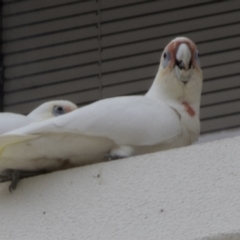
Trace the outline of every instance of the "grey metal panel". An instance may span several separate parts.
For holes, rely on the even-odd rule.
[[[231,51],[232,49],[236,49],[240,47],[240,36],[234,36],[232,37],[226,34],[226,35],[222,37],[226,37],[228,38],[220,39],[215,39],[210,42],[199,43],[197,46],[198,46],[198,49],[201,55],[207,55],[215,53],[220,53],[224,52],[227,54],[226,50],[227,51]],[[239,26],[240,28],[240,25]]]
[[[32,50],[36,48],[40,48],[48,46],[49,47],[53,45],[75,41],[87,38],[92,38],[97,36],[97,30],[95,26],[91,26],[80,29],[76,29],[62,32],[54,33],[50,33],[46,35],[27,39],[19,40],[12,42],[3,43],[3,53],[10,53],[18,51],[28,50]]]
[[[235,76],[225,77],[220,79],[216,79],[211,81],[204,81],[203,88],[202,92],[205,93],[210,93],[216,91],[224,90],[226,89],[239,87],[240,89],[240,75],[233,75]]]
[[[54,72],[46,73],[34,76],[26,77],[19,79],[13,80],[9,80],[5,81],[5,86],[4,88],[6,92],[11,91],[25,89],[34,87],[38,87],[42,85],[53,83],[57,83],[63,81],[68,81],[72,79],[76,79],[95,75],[98,75],[98,64],[91,64],[93,65],[89,65],[82,67],[77,67],[66,69],[61,70]]]
[[[167,24],[175,22],[203,17],[208,15],[217,14],[238,9],[240,8],[240,1],[232,1],[230,5],[229,2],[213,3],[212,4],[189,8],[191,6],[188,1],[184,2],[188,5],[188,8],[182,9],[175,9],[169,12],[158,12],[150,15],[137,17],[110,23],[102,24],[101,28],[101,32],[103,35],[113,33],[146,27],[162,24]],[[146,3],[152,8],[148,8],[143,4],[141,9],[145,14],[149,11],[154,12],[161,8],[161,4],[157,1],[155,4],[151,3]],[[178,0],[178,5],[183,6],[183,2]],[[135,14],[137,7],[133,5],[134,12]],[[105,12],[103,12],[101,20],[103,20]],[[165,1],[168,5],[170,1]],[[173,8],[173,5],[169,5],[169,7]],[[124,13],[129,13],[129,9]],[[198,1],[192,1],[193,4]],[[202,2],[201,0],[197,2]],[[119,11],[118,9],[115,11]],[[109,11],[112,13],[113,11]]]
[[[146,89],[149,89],[151,85],[153,80],[151,79],[146,79],[148,80],[144,80],[136,82],[132,82],[122,83],[124,84],[108,87],[104,87],[102,91],[102,96],[103,98],[107,98],[122,95],[126,95],[138,93],[144,91],[146,91]]]
[[[4,15],[5,16],[20,13],[24,13],[30,11],[34,11],[46,8],[59,6],[77,2],[79,2],[79,0],[50,0],[52,1],[46,0],[42,0],[40,1],[36,0],[32,0],[30,1],[17,1],[13,3],[9,4],[5,4],[3,9]],[[7,3],[10,1],[8,0],[2,0],[5,2],[3,3]],[[90,2],[94,2],[94,0],[87,0]]]
[[[57,7],[46,9],[45,9],[38,11],[29,12],[21,15],[5,16],[3,20],[3,27],[6,28],[14,27],[18,26],[31,24],[40,22],[45,21],[53,20],[57,18],[70,17],[74,15],[84,14],[83,13],[96,11],[98,6],[96,2],[97,1],[78,2],[80,1],[76,2],[73,2],[73,3],[69,5],[65,5]],[[4,15],[7,11],[7,7],[6,4],[3,8]],[[50,2],[52,1],[47,1]],[[9,10],[9,5],[8,8]]]
[[[238,50],[234,50],[226,52],[213,54],[201,57],[202,62],[201,66],[203,67],[204,70],[207,66],[208,68],[211,66],[219,64],[219,65],[226,64],[226,63],[240,61],[240,49]],[[220,65],[219,68],[221,68]],[[239,67],[239,62],[238,65]],[[224,48],[223,50],[225,50]],[[240,45],[239,46],[240,48]]]
[[[64,68],[75,66],[79,66],[80,69],[80,65],[87,64],[95,62],[95,63],[98,62],[98,58],[99,52],[97,51],[93,51],[91,52],[83,53],[71,55],[43,61],[44,62],[39,62],[31,63],[23,65],[11,67],[7,67],[5,70],[5,78],[8,79],[19,78],[27,76],[34,74],[42,74],[46,72],[60,70]]]
[[[116,0],[112,1],[106,0],[101,0],[101,9],[104,9],[102,10],[109,8],[120,7],[124,5],[136,4],[137,3],[147,2],[150,0]]]
[[[148,1],[144,3],[138,5],[130,6],[119,8],[114,9],[110,11],[103,11],[101,16],[101,20],[102,22],[109,21],[120,19],[127,18],[135,16],[148,14],[152,14],[153,12],[170,10],[171,9],[181,7],[188,7],[192,5],[197,5],[195,4],[209,2],[212,0],[201,0],[187,1],[169,0],[167,1]]]
[[[108,85],[123,83],[127,83],[125,82],[140,80],[144,78],[148,78],[152,76],[152,78],[154,78],[156,74],[158,69],[158,65],[154,65],[156,66],[149,66],[136,69],[132,69],[124,71],[114,73],[103,75],[102,76],[101,81],[103,86]],[[136,84],[136,89],[137,87],[137,82]]]
[[[201,109],[201,120],[207,119],[210,118],[217,118],[221,116],[226,115],[237,113],[239,113],[240,111],[240,98],[238,101],[232,102],[229,103],[229,102],[218,105],[216,105],[205,107]],[[239,124],[240,126],[240,121]]]
[[[38,49],[34,49],[30,51],[20,52],[14,53],[16,54],[5,55],[4,60],[4,62],[5,66],[9,66],[19,64],[25,63],[42,60],[52,58],[59,57],[65,55],[74,54],[78,52],[80,52],[94,50],[98,49],[98,43],[97,36],[96,38],[65,44],[63,44],[55,46],[42,48]]]
[[[40,24],[29,25],[21,27],[11,29],[7,29],[3,31],[3,41],[14,40],[15,40],[23,38],[27,38],[49,33],[54,32],[72,29],[82,27],[87,25],[96,24],[97,22],[98,16],[94,13],[89,13],[89,14],[78,16],[73,17],[65,19],[61,19],[49,22],[39,23]]]
[[[223,129],[236,127],[240,126],[240,114],[235,114],[237,115],[228,116],[220,118],[213,119],[201,122],[201,132],[203,133],[211,131],[215,131]]]
[[[5,104],[7,105],[11,104],[15,104],[28,101],[32,101],[35,99],[51,97],[62,95],[69,93],[80,92],[95,88],[96,89],[99,85],[99,81],[98,77],[94,77],[90,78],[82,79],[80,80],[78,79],[74,81],[69,81],[62,83],[58,83],[51,85],[44,86],[32,89],[15,92],[6,93],[5,96]],[[78,93],[81,94],[83,93]]]
[[[199,19],[194,19],[190,21],[184,21],[181,23],[181,27],[179,27],[179,23],[174,22],[174,23],[167,25],[160,26],[143,29],[138,30],[130,32],[121,33],[113,35],[105,36],[102,37],[102,48],[107,47],[130,43],[130,42],[146,40],[152,38],[163,37],[169,35],[175,36],[181,34],[186,34],[186,32],[201,30],[205,28],[216,27],[220,26],[224,24],[232,24],[236,23],[240,21],[240,16],[239,12],[232,12],[234,13],[229,13],[213,16],[203,18]]]
[[[219,92],[211,93],[212,94],[203,95],[201,100],[201,105],[204,106],[210,105],[223,103],[228,101],[232,101],[240,99],[240,88],[235,88],[237,89],[232,89]]]
[[[38,100],[31,102],[23,103],[15,105],[5,106],[5,111],[8,112],[12,112],[21,113],[25,114],[30,112],[32,110],[38,106],[43,103],[43,101],[55,100],[62,99],[66,99],[71,101],[77,104],[82,103],[80,104],[87,103],[98,100],[100,96],[98,88],[94,90],[92,90],[84,92],[80,92],[72,94],[69,94],[55,97],[40,99],[42,100]]]
[[[227,77],[229,75],[239,74],[240,72],[240,62],[235,62],[237,63],[231,63],[219,66],[216,66],[209,68],[204,69],[204,78],[205,80],[219,78]]]
[[[140,42],[135,42],[124,45],[116,46],[117,47],[106,48],[102,50],[102,60],[108,59],[122,57],[135,54],[139,54],[145,52],[157,50],[157,51],[161,51],[167,43],[176,36],[167,37],[160,37],[156,39],[148,39],[144,41]],[[202,29],[197,32],[191,32],[184,35],[192,39],[197,43],[201,42],[216,40],[216,41],[213,47],[214,51],[218,51],[217,48],[221,50],[221,43],[219,44],[220,41],[226,41],[224,47],[225,48],[232,48],[232,46],[238,45],[238,41],[239,37],[230,40],[233,45],[227,45],[227,39],[221,40],[221,38],[229,38],[235,36],[240,33],[240,24],[236,24],[229,26],[220,26],[213,29],[203,30]],[[213,49],[208,47],[209,42],[205,44],[201,44],[200,52],[202,55],[202,51],[208,51]],[[198,46],[199,48],[199,43]]]
[[[134,56],[126,58],[103,62],[102,65],[101,69],[103,74],[106,72],[120,71],[121,70],[139,67],[151,64],[158,64],[159,62],[160,56],[160,52],[153,52],[155,53],[151,53],[143,54],[139,56]]]

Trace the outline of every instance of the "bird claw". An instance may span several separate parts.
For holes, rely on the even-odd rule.
[[[9,191],[11,192],[17,188],[17,185],[20,180],[20,179],[34,176],[45,173],[47,172],[43,171],[25,171],[9,169],[4,170],[6,171],[1,172],[0,177],[0,183],[2,182],[11,181],[11,183],[9,187]]]
[[[21,177],[21,171],[17,170],[13,170],[12,176],[12,180],[10,186],[9,185],[9,190],[12,194],[12,191],[16,189],[18,183]]]

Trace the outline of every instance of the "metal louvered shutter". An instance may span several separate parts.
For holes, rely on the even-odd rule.
[[[5,111],[12,111],[26,113],[46,99],[70,99],[80,105],[86,104],[101,98],[105,98],[119,95],[144,94],[150,86],[157,71],[161,52],[167,43],[174,38],[182,35],[190,38],[197,43],[201,57],[204,78],[201,113],[202,132],[208,132],[226,128],[240,126],[240,39],[240,1],[236,0],[226,1],[200,0],[161,0],[154,1],[138,0],[91,0],[87,1],[67,0],[46,0],[36,1],[32,0],[18,1],[4,0],[3,15],[3,46],[5,70]]]
[[[85,104],[99,99],[100,95],[99,89],[99,68],[98,64],[99,60],[98,23],[98,5],[95,0],[90,1],[58,0],[43,0],[39,1],[20,1],[4,4],[3,11],[4,16],[3,21],[3,46],[5,70],[5,84],[4,88],[5,94],[4,100],[5,104],[5,111],[10,111],[26,113],[44,101],[50,99],[68,99],[79,104]]]

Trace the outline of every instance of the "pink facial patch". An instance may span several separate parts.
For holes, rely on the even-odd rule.
[[[66,106],[65,109],[66,112],[68,113],[72,111],[73,110],[70,106]]]

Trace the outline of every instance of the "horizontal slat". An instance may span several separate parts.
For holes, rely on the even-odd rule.
[[[132,43],[115,47],[110,48],[106,48],[102,50],[102,60],[108,59],[127,56],[129,55],[138,54],[150,51],[162,50],[167,43],[172,40],[175,36],[171,36],[169,37],[161,37],[157,39],[150,39],[142,42],[136,43]],[[240,23],[235,25],[227,26],[223,27],[221,26],[213,29],[207,30],[202,30],[198,32],[195,32],[184,34],[188,37],[198,43],[198,42],[215,40],[216,41],[211,51],[219,51],[223,46],[220,45],[223,44],[219,41],[219,38],[230,37],[235,35],[239,33],[240,35]],[[224,45],[224,48],[231,48],[239,44],[238,40],[239,37],[232,39],[232,45],[228,45],[227,39],[221,41],[226,41],[226,45]],[[208,48],[208,43],[201,45],[200,54]]]
[[[62,83],[40,87],[28,90],[21,91],[10,93],[6,93],[4,97],[4,103],[7,105],[20,103],[26,101],[31,101],[35,99],[50,97],[52,97],[73,92],[81,91],[85,91],[89,89],[96,88],[99,86],[99,81],[98,77],[92,77],[94,78],[89,78],[73,81],[69,81]]]
[[[74,79],[81,78],[96,75],[98,75],[98,64],[93,64],[88,66],[80,67],[76,67],[68,69],[66,69],[54,72],[48,73],[43,74],[30,77],[26,77],[21,79],[13,80],[9,80],[5,81],[4,87],[4,91],[8,91],[6,92],[17,90],[25,89],[34,87],[38,87],[45,84],[58,83],[56,82],[67,81]]]
[[[154,78],[156,74],[158,69],[158,65],[154,65],[156,66],[149,66],[136,69],[133,69],[125,71],[102,75],[101,81],[103,86],[116,84],[121,83],[125,83],[129,81],[140,80],[144,78]]]
[[[145,16],[141,16],[137,18],[134,18],[123,20],[117,22],[113,22],[101,25],[101,32],[103,35],[107,34],[111,34],[123,31],[126,31],[150,26],[162,24],[169,24],[169,23],[182,21],[188,19],[193,19],[206,16],[208,15],[224,13],[225,12],[235,10],[240,8],[240,1],[232,1],[230,5],[229,2],[221,2],[195,7],[194,5],[192,8],[178,9],[174,9],[174,11],[168,12],[164,12],[160,14],[158,13],[153,13],[150,15]],[[162,10],[161,7],[162,3],[169,4],[170,1],[156,1],[158,2],[143,4],[142,8],[142,12],[146,13],[149,11],[157,12],[158,8]],[[196,1],[189,2],[191,1],[186,1],[186,4],[190,7],[191,5],[190,3],[194,4]],[[184,6],[183,1],[178,1],[177,5]],[[134,5],[134,13],[138,7]],[[144,5],[151,6],[148,10]],[[128,13],[128,8],[126,8],[125,12]],[[101,13],[104,17],[105,12]],[[169,7],[173,7],[170,4]]]
[[[240,21],[240,15],[238,11],[233,13],[229,13],[198,19],[193,20],[189,21],[184,21],[181,23],[181,27],[179,27],[179,23],[177,22],[167,25],[160,26],[137,30],[136,31],[128,32],[107,36],[102,36],[102,48],[107,47],[130,43],[130,42],[139,41],[145,40],[150,38],[165,37],[163,36],[173,35],[175,36],[181,34],[181,35],[187,32],[196,31],[207,28],[220,26],[224,24],[232,24]],[[239,33],[239,29],[235,34]]]
[[[211,131],[223,130],[223,129],[240,126],[240,114],[236,114],[238,115],[235,115],[219,118],[203,121],[201,123],[201,132],[204,133]]]
[[[98,42],[97,38],[93,38],[95,39],[89,39],[84,41],[80,41],[67,44],[63,44],[51,47],[43,48],[30,51],[7,55],[4,56],[4,65],[6,66],[24,63],[46,59],[54,57],[59,57],[66,54],[70,54],[83,51],[87,51],[91,50],[98,49]]]
[[[131,68],[145,66],[143,65],[150,64],[158,64],[160,57],[160,53],[158,52],[154,53],[150,53],[138,56],[131,57],[127,58],[103,62],[101,66],[102,73],[112,72],[114,71],[118,71]]]
[[[226,77],[222,79],[218,79],[210,81],[204,81],[203,86],[203,91],[201,92],[205,93],[217,91],[226,89],[231,88],[240,87],[240,83],[239,78],[240,80],[240,75],[235,75],[237,76]]]
[[[3,43],[2,45],[3,53],[10,53],[18,51],[29,50],[33,50],[37,48],[40,48],[57,44],[66,43],[72,41],[76,41],[87,38],[96,37],[97,37],[98,33],[97,29],[95,26],[91,26],[85,28],[72,30],[58,33],[52,33],[44,36],[40,36],[35,38],[20,40],[13,42]]]
[[[148,0],[116,0],[112,1],[106,0],[101,0],[101,9],[104,9],[102,10],[109,8],[120,7],[124,5],[134,4],[144,2],[150,1]]]
[[[198,44],[197,45],[200,55],[211,54],[217,52],[226,51],[226,50],[228,51],[232,49],[235,49],[240,47],[240,35],[235,37],[231,37],[226,35],[227,39],[217,39],[210,42],[206,42]],[[229,29],[229,26],[228,27]]]
[[[100,94],[99,89],[94,89],[96,90],[85,91],[87,92],[82,92],[71,94],[64,95],[52,98],[48,98],[31,102],[20,104],[8,106],[5,106],[4,111],[7,112],[15,112],[24,114],[28,113],[41,104],[46,101],[62,99],[71,101],[77,104],[81,104],[90,102],[98,100],[100,98]]]
[[[38,62],[30,64],[13,67],[6,68],[4,73],[6,79],[11,79],[15,78],[24,77],[33,74],[41,74],[48,71],[52,71],[59,70],[63,68],[74,66],[96,62],[98,62],[99,56],[99,52],[97,51],[92,51],[94,52],[90,52],[72,55],[65,57],[60,57],[55,59],[47,60],[49,61]],[[85,67],[84,65],[83,68]]]
[[[240,100],[236,101],[236,102],[225,103],[221,104],[222,105],[217,105],[206,107],[201,108],[201,112],[200,113],[202,121],[203,119],[215,117],[215,118],[219,116],[227,115],[235,113],[239,113],[240,112],[239,110],[240,104]],[[240,99],[240,97],[238,98]]]
[[[118,8],[108,11],[103,11],[102,13],[101,20],[102,22],[106,21],[110,21],[120,19],[127,18],[140,15],[150,14],[154,12],[160,11],[164,11],[180,7],[188,7],[192,5],[197,5],[195,4],[210,2],[210,0],[205,0],[185,1],[171,0],[169,1],[147,1],[146,3],[138,4],[137,5]]]
[[[238,88],[236,89],[226,90],[224,91],[213,93],[207,95],[203,95],[201,99],[201,105],[204,106],[210,105],[213,104],[218,104],[223,103],[228,101],[232,101],[240,99],[240,88]]]
[[[63,19],[58,20],[54,21],[41,23],[34,25],[30,25],[22,27],[7,30],[3,30],[3,34],[2,35],[3,41],[16,40],[16,39],[27,38],[37,36],[43,34],[71,29],[82,27],[87,25],[96,24],[98,20],[98,16],[94,13],[90,13],[90,14]]]
[[[222,77],[235,74],[239,74],[240,72],[240,67],[239,69],[240,63],[240,62],[235,62],[237,63],[231,63],[224,65],[220,66],[222,67],[217,66],[205,69],[204,70],[204,79],[206,80],[216,78],[224,78]]]
[[[229,63],[230,62],[239,61],[240,59],[240,49],[236,50],[235,50],[219,53],[217,53],[209,55],[203,56],[200,58],[201,64],[201,65],[203,68],[208,67],[213,65]],[[240,41],[239,43],[239,49],[240,47]],[[220,69],[223,66],[219,66]],[[209,47],[210,50],[211,46],[211,44]],[[223,50],[225,50],[224,48]]]
[[[86,2],[78,2],[68,5],[61,6],[48,9],[43,9],[45,10],[31,12],[19,15],[16,15],[7,17],[7,16],[3,18],[2,22],[3,26],[3,28],[15,27],[17,26],[26,25],[43,21],[53,20],[57,18],[60,18],[75,15],[97,10],[98,5],[96,1],[88,1]],[[5,10],[6,6],[4,6],[3,9],[3,13],[5,13]],[[15,5],[13,5],[12,8],[15,8]]]
[[[32,0],[34,1],[17,1],[13,3],[9,4],[4,4],[3,8],[3,12],[4,16],[9,15],[23,13],[30,11],[34,11],[46,8],[58,6],[73,3],[78,1],[76,0],[60,0],[62,1],[57,0],[53,0],[49,1],[50,0],[44,0],[38,1]],[[4,0],[4,3],[7,3],[8,1],[9,0]],[[94,0],[89,0],[89,2],[94,2]]]
[[[147,79],[149,80],[144,80],[140,81],[127,83],[115,86],[108,87],[104,87],[102,90],[102,96],[103,98],[107,98],[117,96],[132,94],[140,92],[145,91],[150,88],[151,85],[153,81],[152,79]]]

